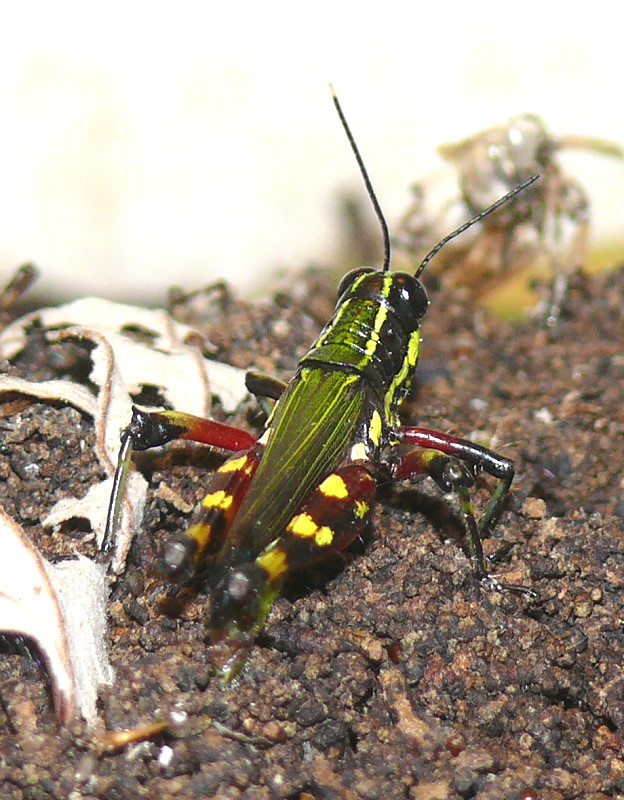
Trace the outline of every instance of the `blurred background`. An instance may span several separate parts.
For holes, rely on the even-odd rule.
[[[315,263],[334,265],[344,257],[345,227],[340,198],[365,194],[357,168],[331,102],[328,81],[334,84],[363,154],[384,211],[392,226],[409,204],[408,186],[441,166],[436,147],[506,121],[509,116],[526,111],[540,114],[551,133],[596,135],[624,144],[624,108],[621,85],[621,25],[612,16],[616,7],[598,1],[589,8],[532,2],[448,4],[326,2],[296,3],[136,2],[89,4],[61,0],[4,5],[0,55],[0,280],[3,284],[18,264],[33,260],[43,272],[36,292],[49,302],[89,294],[154,304],[162,303],[172,283],[191,289],[225,278],[247,297],[268,290],[275,273]],[[587,188],[593,207],[593,242],[614,260],[624,240],[624,163],[589,153],[562,153],[561,162]]]

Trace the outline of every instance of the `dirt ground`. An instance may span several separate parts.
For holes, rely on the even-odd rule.
[[[124,576],[111,588],[110,647],[117,683],[100,695],[99,717],[109,731],[145,724],[177,710],[180,724],[150,740],[105,752],[80,721],[61,731],[55,721],[47,679],[38,662],[5,646],[0,653],[0,796],[1,800],[172,798],[331,800],[468,800],[562,800],[624,797],[624,523],[624,420],[622,406],[624,379],[624,270],[595,278],[575,276],[563,317],[554,335],[530,318],[514,326],[470,309],[457,291],[432,293],[417,381],[403,412],[404,421],[472,438],[514,460],[517,475],[500,521],[485,546],[495,574],[535,591],[537,597],[483,590],[472,577],[452,504],[427,482],[385,490],[369,533],[343,556],[294,578],[275,606],[243,672],[233,684],[223,689],[211,672],[202,593],[171,609],[155,566],[163,539],[184,527],[186,517],[153,491]],[[0,428],[0,502],[51,560],[80,551],[93,555],[93,540],[85,530],[44,531],[39,522],[59,497],[82,495],[99,470],[92,448],[91,420],[74,409],[31,400],[3,407],[5,427]],[[208,324],[218,359],[287,377],[333,308],[334,283],[320,272],[265,305],[227,304]],[[179,450],[149,457],[141,464],[154,490],[164,482],[191,503],[201,498],[207,474],[220,458],[195,449],[190,458]],[[45,364],[34,345],[20,361],[3,367],[35,379],[58,375],[58,365]],[[251,400],[234,421],[254,432],[261,421]],[[480,479],[477,500],[482,507],[493,484]],[[82,354],[73,354],[71,374],[80,374]]]

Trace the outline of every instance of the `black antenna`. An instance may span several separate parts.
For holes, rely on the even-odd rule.
[[[390,264],[390,253],[391,249],[389,232],[388,227],[370,180],[361,155],[352,134],[332,85],[330,83],[330,89],[335,106],[359,167],[368,194],[371,201],[382,230],[384,257],[382,272],[388,271]]]
[[[472,226],[510,200],[533,183],[540,177],[539,174],[535,174],[517,186],[490,206],[469,220],[454,231],[443,238],[425,257],[416,271],[415,276],[417,279],[421,274],[426,266],[445,244]]]

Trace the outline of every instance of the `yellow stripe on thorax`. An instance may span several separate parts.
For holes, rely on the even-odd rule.
[[[385,411],[387,420],[393,423],[392,417],[393,405],[396,393],[404,384],[410,373],[415,367],[418,360],[420,340],[420,331],[416,330],[411,334],[406,354],[403,361],[401,368],[395,376],[385,396]]]
[[[375,446],[379,446],[382,432],[382,422],[381,417],[378,411],[375,408],[371,416],[368,434],[371,441]]]

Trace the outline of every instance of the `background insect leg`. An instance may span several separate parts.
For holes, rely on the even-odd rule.
[[[260,407],[267,417],[270,417],[272,410],[272,405],[269,400],[279,400],[287,387],[287,383],[275,377],[253,370],[249,370],[245,376],[245,384],[247,389],[257,400]]]

